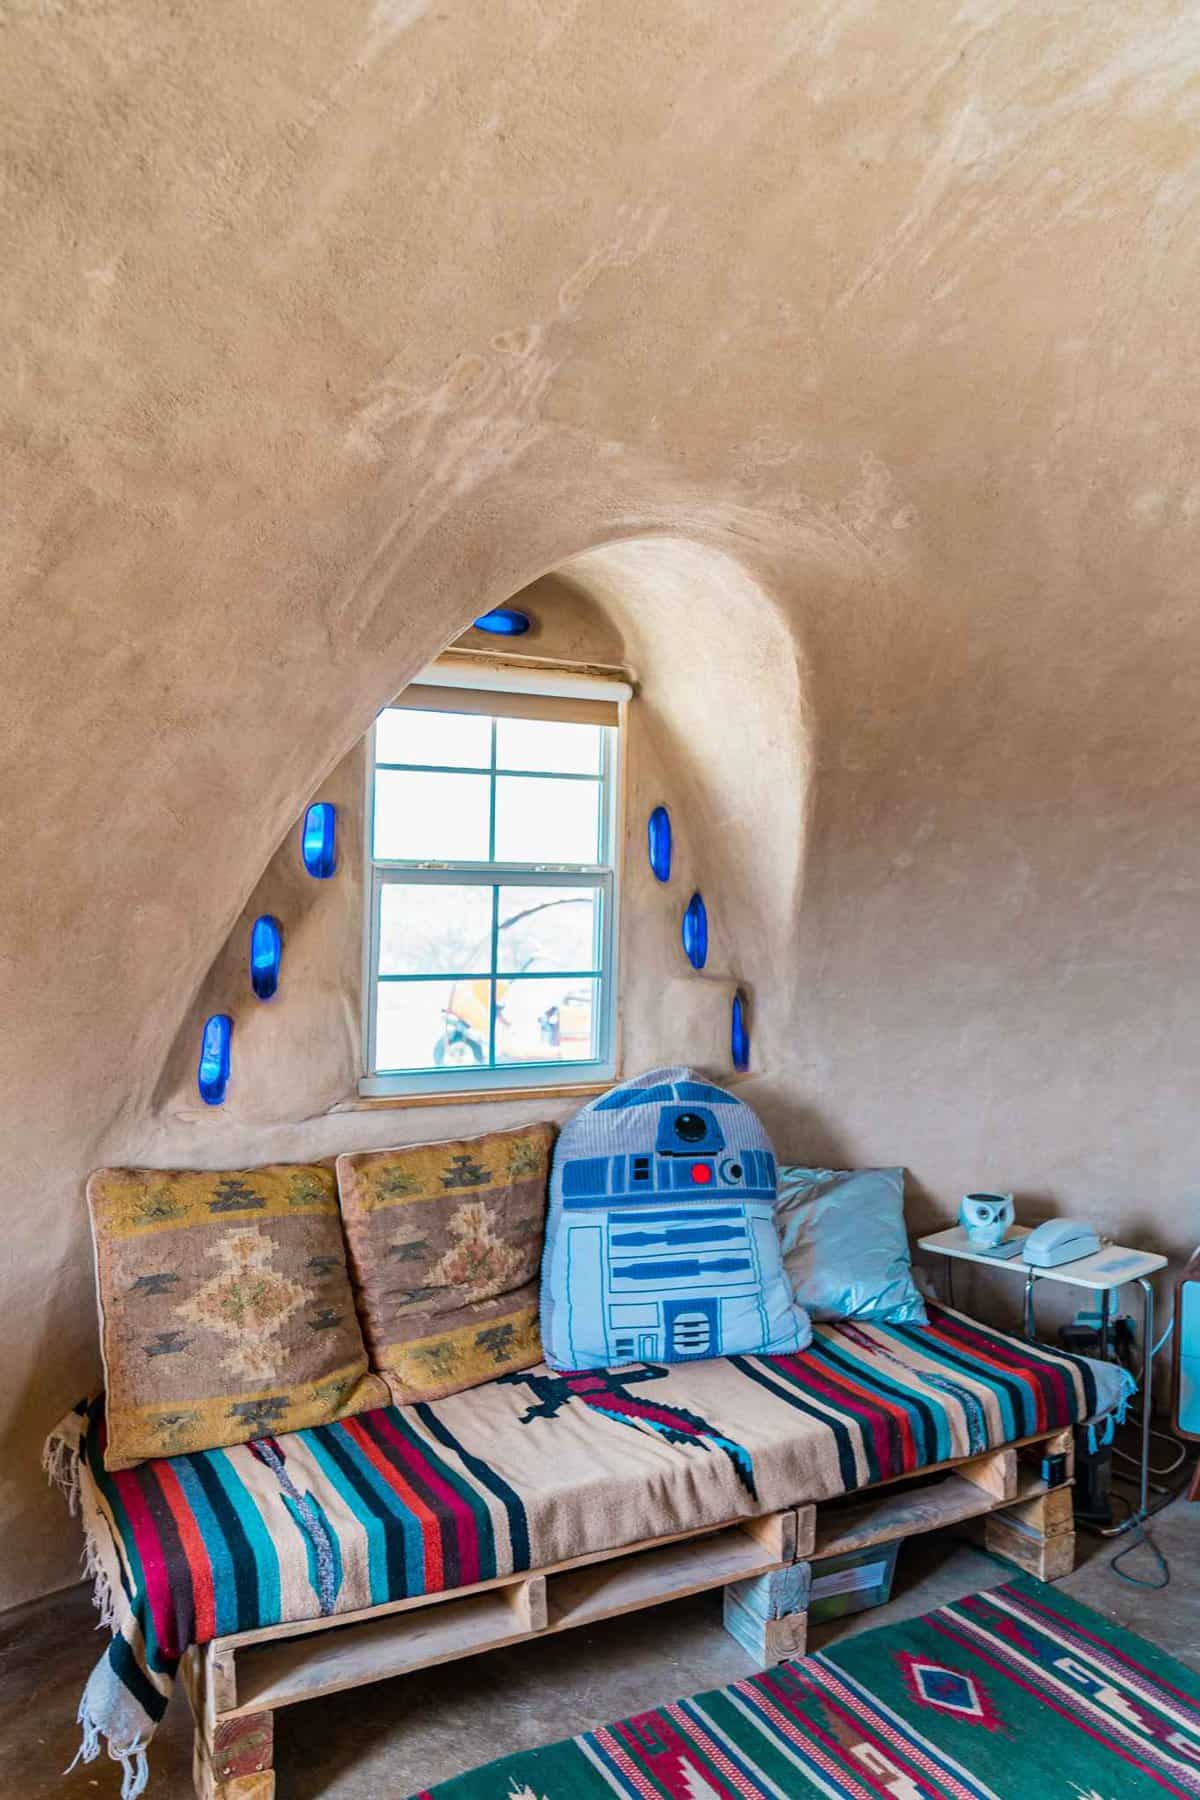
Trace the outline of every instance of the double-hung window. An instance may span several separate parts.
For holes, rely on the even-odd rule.
[[[623,684],[534,673],[434,666],[379,715],[369,741],[363,1094],[372,1095],[530,1087],[609,1080],[615,1067],[617,811],[620,701],[629,693]]]

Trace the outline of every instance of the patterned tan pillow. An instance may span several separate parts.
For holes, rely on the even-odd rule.
[[[111,1168],[93,1173],[86,1185],[95,1245],[107,1398],[107,1469],[127,1468],[146,1458],[219,1447],[325,1423],[390,1401],[382,1380],[370,1373],[347,1272],[332,1169],[308,1165],[272,1165],[257,1169],[217,1172]]]
[[[539,1279],[552,1127],[546,1123],[454,1141],[338,1156],[337,1174],[344,1224],[373,1368],[383,1375],[397,1403],[439,1398],[536,1363],[542,1358],[538,1325]]]

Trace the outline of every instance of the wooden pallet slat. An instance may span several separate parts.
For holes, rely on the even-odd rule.
[[[803,1559],[811,1553],[816,1523],[816,1506],[812,1504],[788,1509],[782,1512],[742,1520],[742,1528],[773,1554],[776,1561],[790,1563]]]
[[[1073,1428],[1069,1427],[1049,1435],[1040,1446],[1043,1455],[1061,1455],[1066,1459],[1065,1479],[1069,1482],[1073,1480],[1075,1471],[1075,1434]]]
[[[985,1522],[985,1542],[989,1551],[1013,1563],[1019,1568],[1043,1581],[1057,1581],[1073,1571],[1075,1554],[1075,1534],[1073,1530],[1061,1529],[1050,1535],[1045,1535],[1027,1523],[1009,1518],[1006,1513],[997,1511],[988,1516]]]
[[[770,1576],[727,1585],[723,1592],[723,1623],[730,1635],[763,1667],[805,1654],[807,1634],[808,1599],[811,1582],[810,1564],[801,1563],[792,1566],[786,1573],[795,1585],[783,1587],[772,1586]]]
[[[270,1709],[254,1715],[218,1716],[217,1701],[233,1703],[233,1655],[210,1644],[190,1650],[181,1662],[181,1676],[196,1722],[193,1749],[193,1784],[198,1800],[275,1800],[275,1778],[273,1769],[274,1719]]]
[[[531,1634],[539,1632],[546,1628],[548,1614],[547,1581],[544,1575],[538,1574],[500,1590],[511,1610],[515,1619],[523,1629]]]
[[[984,1486],[956,1473],[927,1488],[918,1488],[895,1494],[882,1494],[858,1505],[831,1513],[824,1519],[819,1518],[813,1555],[818,1559],[846,1553],[948,1527],[990,1513],[1009,1504],[1019,1496],[1034,1497],[1044,1488],[1039,1476],[1025,1476],[1010,1499],[996,1499]]]
[[[776,1621],[808,1608],[812,1582],[811,1564],[803,1561],[733,1584],[741,1605],[763,1621]]]
[[[389,1616],[342,1633],[325,1633],[317,1637],[282,1640],[276,1645],[264,1645],[239,1657],[239,1711],[249,1713],[281,1707],[518,1642],[532,1634],[503,1592],[489,1592],[399,1617]]]
[[[727,1533],[658,1551],[643,1551],[628,1559],[556,1576],[550,1583],[550,1630],[560,1630],[637,1610],[648,1605],[686,1597],[771,1568],[777,1559],[742,1528]]]
[[[1018,1471],[1016,1448],[1006,1447],[999,1450],[964,1462],[957,1472],[959,1478],[978,1487],[995,1501],[1013,1500],[1017,1493]]]
[[[1022,1500],[1004,1509],[1005,1517],[1014,1522],[1023,1524],[1042,1536],[1052,1536],[1074,1531],[1073,1488],[1066,1484]]]

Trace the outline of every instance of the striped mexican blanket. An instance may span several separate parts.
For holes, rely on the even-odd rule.
[[[422,1593],[433,1593],[647,1539],[834,1495],[1106,1413],[1121,1403],[1129,1381],[1121,1370],[1006,1337],[950,1311],[933,1308],[928,1326],[821,1324],[808,1350],[792,1355],[566,1373],[538,1367],[434,1403],[378,1409],[335,1424],[231,1448],[160,1459],[114,1474],[103,1469],[103,1400],[80,1406],[50,1436],[46,1464],[82,1510],[89,1568],[112,1640],[89,1682],[80,1707],[84,1757],[97,1755],[102,1739],[124,1767],[124,1800],[143,1791],[146,1750],[188,1646],[239,1631],[347,1612]]]

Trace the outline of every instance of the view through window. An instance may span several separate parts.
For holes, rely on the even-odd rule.
[[[545,1084],[610,1073],[614,971],[615,705],[548,700],[535,696],[414,687],[380,715],[372,736],[368,829],[370,887],[367,932],[366,1092]]]

